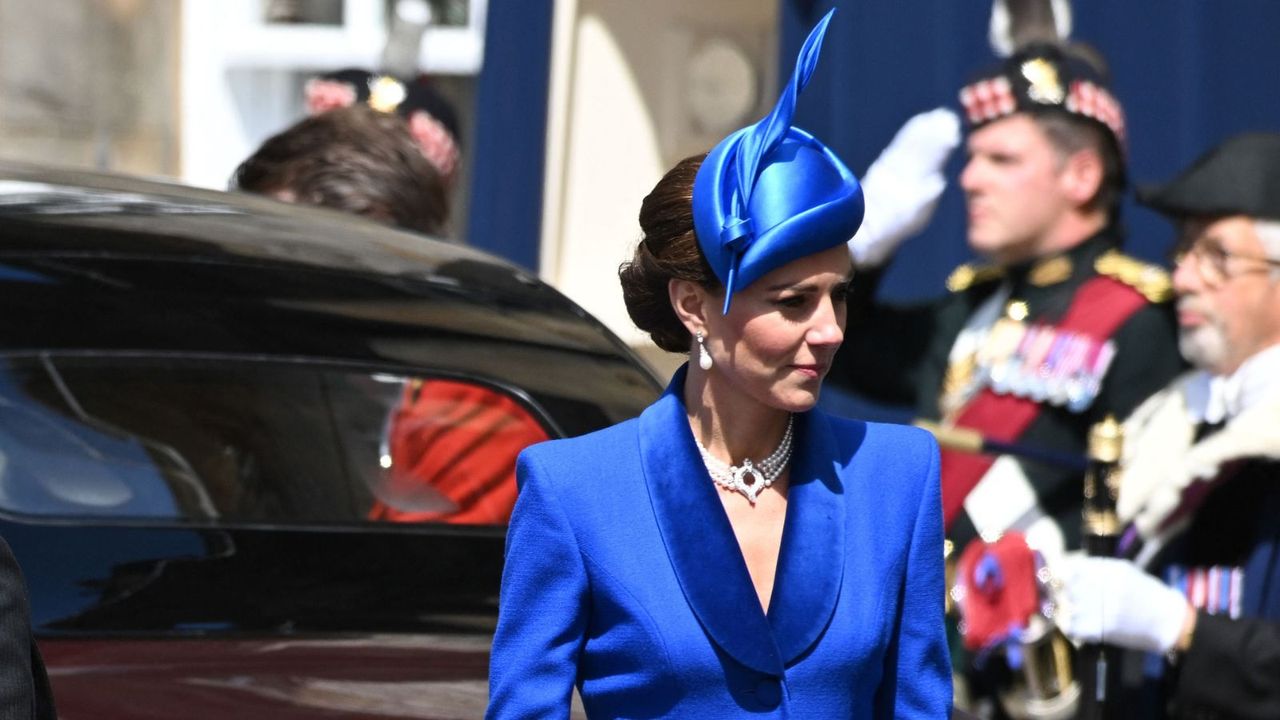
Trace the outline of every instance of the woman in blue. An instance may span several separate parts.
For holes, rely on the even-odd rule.
[[[644,201],[639,218],[645,238],[620,273],[631,317],[664,349],[690,353],[691,362],[675,374],[665,394],[638,418],[584,437],[538,444],[522,453],[518,467],[520,493],[511,522],[490,680],[489,718],[566,718],[575,683],[591,718],[947,718],[951,689],[943,620],[942,540],[937,449],[930,436],[917,429],[837,419],[814,409],[824,376],[843,337],[844,301],[852,270],[845,242],[859,227],[864,204],[857,180],[825,146],[790,123],[796,97],[814,67],[829,14],[807,39],[791,82],[770,116],[726,138],[704,158],[688,158],[669,171]]]

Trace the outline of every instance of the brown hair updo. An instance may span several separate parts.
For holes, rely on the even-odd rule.
[[[649,334],[656,345],[666,351],[680,353],[689,351],[691,337],[671,306],[668,288],[670,280],[676,279],[694,282],[709,290],[722,286],[699,248],[694,229],[692,206],[692,191],[696,175],[705,157],[705,153],[685,158],[669,170],[642,202],[638,220],[643,234],[632,259],[619,267],[619,276],[628,313],[635,325]]]

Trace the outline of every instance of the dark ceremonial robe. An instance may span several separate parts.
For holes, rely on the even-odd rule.
[[[7,720],[43,720],[55,718],[51,689],[41,657],[32,634],[29,603],[25,582],[17,563],[7,543],[0,538],[0,718]]]
[[[510,526],[498,624],[491,658],[489,718],[566,718],[575,683],[589,716],[603,718],[946,718],[951,710],[951,685],[943,622],[943,587],[937,446],[929,435],[915,428],[840,420],[815,410],[796,416],[787,512],[770,610],[764,614],[716,489],[698,454],[682,400],[685,371],[681,368],[662,397],[636,419],[579,438],[542,443],[522,452],[518,467],[520,493]]]
[[[913,405],[921,419],[944,419],[940,403],[948,376],[960,374],[952,361],[953,347],[980,311],[998,295],[1025,308],[1024,325],[1053,328],[1067,312],[1086,284],[1099,276],[1100,259],[1118,257],[1118,233],[1111,228],[1068,251],[1019,267],[978,269],[965,278],[960,271],[953,275],[952,292],[940,301],[901,308],[873,302],[881,272],[873,271],[856,275],[845,341],[828,381],[878,401]],[[1116,353],[1100,379],[1100,388],[1085,408],[1074,408],[1048,401],[1039,401],[1039,412],[1015,440],[1020,444],[1083,457],[1089,427],[1111,413],[1123,419],[1137,404],[1167,384],[1184,367],[1177,350],[1176,326],[1169,302],[1146,302],[1109,335]],[[997,530],[1027,530],[1031,522],[1044,515],[1056,520],[1068,548],[1079,548],[1082,477],[1080,471],[1029,459],[1003,459],[1022,471],[1039,508],[1014,508],[1005,513],[1021,518]],[[1124,257],[1115,275],[1152,298],[1168,292],[1167,277],[1158,269]],[[968,508],[954,520],[948,532],[959,550],[978,534]],[[1008,498],[1011,493],[994,493],[996,498]]]
[[[1197,373],[1192,373],[1138,409],[1126,429],[1126,458],[1121,488],[1121,510],[1133,518],[1139,540],[1130,551],[1148,571],[1183,591],[1199,613],[1190,648],[1170,667],[1161,656],[1130,653],[1125,666],[1126,717],[1245,718],[1280,718],[1280,396],[1275,395],[1235,416],[1218,432],[1196,439],[1195,414],[1188,410]]]

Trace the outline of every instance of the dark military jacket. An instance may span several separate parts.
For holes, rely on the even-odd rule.
[[[0,537],[0,718],[49,720],[56,717],[50,685],[41,656],[32,633],[29,602],[25,582],[16,560],[6,541]]]
[[[1280,461],[1255,459],[1224,468],[1224,476],[1195,515],[1186,533],[1157,557],[1161,575],[1169,576],[1174,567],[1180,575],[1197,568],[1203,578],[1207,568],[1220,570],[1209,578],[1224,577],[1218,584],[1221,592],[1201,591],[1205,602],[1217,601],[1219,608],[1201,609],[1189,649],[1173,669],[1174,715],[1187,718],[1280,718]],[[1236,567],[1243,571],[1243,591],[1233,597],[1223,570]],[[1233,608],[1240,617],[1230,619]]]
[[[878,402],[912,405],[921,419],[941,419],[940,402],[952,347],[971,315],[1002,287],[1008,288],[1010,302],[1024,302],[1025,322],[1052,325],[1061,319],[1083,285],[1102,271],[1142,292],[1149,300],[1111,335],[1117,351],[1091,404],[1080,410],[1044,402],[1034,420],[1018,437],[1019,444],[1083,457],[1089,427],[1111,413],[1122,420],[1140,402],[1170,382],[1184,367],[1177,348],[1177,333],[1166,272],[1119,254],[1117,232],[1108,229],[1065,252],[1012,268],[962,266],[948,282],[951,293],[938,301],[911,306],[891,306],[874,301],[880,273],[873,271],[856,275],[850,302],[845,341],[827,381]],[[1019,461],[1045,512],[1057,519],[1070,549],[1079,546],[1082,475],[1077,469],[1024,459]],[[948,533],[960,549],[977,534],[972,524],[962,512]]]
[[[1202,482],[1205,498],[1184,530],[1149,562],[1150,571],[1186,594],[1199,613],[1189,649],[1169,666],[1163,657],[1134,651],[1125,653],[1118,717],[1155,719],[1169,717],[1211,720],[1280,718],[1280,461],[1266,458],[1246,458],[1225,464],[1219,477]]]
[[[1119,543],[1118,552],[1185,596],[1198,615],[1189,649],[1168,666],[1163,655],[1125,652],[1117,718],[1280,718],[1280,397],[1275,388],[1255,383],[1235,399],[1235,416],[1214,425],[1201,420],[1210,406],[1209,375],[1198,372],[1186,375],[1140,408],[1126,425],[1119,491],[1121,510],[1133,520]],[[1267,379],[1276,365],[1265,361],[1249,372],[1249,377]]]

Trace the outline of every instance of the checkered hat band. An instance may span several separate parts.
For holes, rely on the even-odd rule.
[[[996,77],[977,82],[960,90],[960,99],[970,123],[979,124],[1016,112],[1016,101],[1013,95],[1012,86],[1006,77]]]
[[[1124,115],[1119,102],[1106,90],[1088,81],[1076,80],[1071,85],[1065,104],[1069,111],[1089,117],[1102,123],[1110,129],[1122,145],[1125,145],[1126,131]]]
[[[979,81],[963,88],[960,93],[960,100],[970,124],[978,125],[1017,112],[1019,108],[1010,81],[1002,76]],[[1090,118],[1102,123],[1110,129],[1122,146],[1126,143],[1125,121],[1123,112],[1119,103],[1107,90],[1085,79],[1072,82],[1067,96],[1062,106],[1067,111]]]

